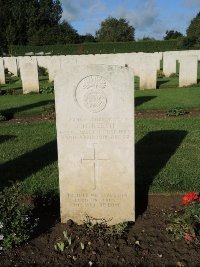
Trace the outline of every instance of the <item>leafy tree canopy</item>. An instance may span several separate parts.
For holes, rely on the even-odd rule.
[[[78,33],[72,27],[72,26],[65,21],[61,23],[62,9],[60,0],[0,0],[0,42],[2,47],[9,45],[41,45],[54,44],[61,43],[61,44],[78,42],[79,38]]]
[[[59,26],[58,38],[57,40],[59,44],[76,43],[80,42],[79,41],[79,36],[77,32],[67,21],[63,21]]]
[[[100,29],[96,32],[96,37],[97,41],[106,42],[121,42],[132,41],[134,40],[134,36],[135,30],[129,23],[128,21],[122,18],[118,19],[111,17],[109,17],[102,22],[101,23]]]
[[[196,16],[196,17],[192,19],[190,24],[188,28],[187,29],[187,37],[192,38],[198,38],[200,35],[200,11]]]
[[[155,38],[147,36],[145,36],[140,40],[143,41],[155,41]]]
[[[183,34],[180,32],[172,30],[168,31],[166,31],[166,35],[164,36],[164,40],[176,39],[180,37],[183,37]]]

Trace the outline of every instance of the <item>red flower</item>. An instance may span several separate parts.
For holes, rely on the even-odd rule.
[[[191,205],[194,201],[199,200],[200,202],[200,198],[198,194],[194,192],[189,192],[189,193],[184,196],[183,195],[182,202],[184,206]]]
[[[188,234],[186,233],[184,237],[185,241],[191,241],[196,237],[194,233],[192,234]]]

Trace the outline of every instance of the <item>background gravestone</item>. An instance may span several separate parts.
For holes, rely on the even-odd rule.
[[[21,81],[22,79],[23,94],[28,94],[26,93],[34,92],[39,93],[39,87],[38,70],[37,63],[35,62],[31,62],[31,61],[29,62],[21,62],[20,67]]]
[[[175,53],[172,52],[164,52],[163,55],[163,71],[166,77],[169,77],[171,74],[176,73],[176,61],[178,57],[178,53],[176,53],[178,51],[175,51]]]
[[[14,76],[18,76],[17,60],[17,58],[15,57],[5,57],[3,58],[4,60],[4,64],[5,68],[7,68],[10,73]]]
[[[180,61],[179,78],[179,87],[187,86],[198,83],[197,82],[197,78],[198,62],[198,58],[197,56],[187,55],[180,57],[179,63]]]
[[[141,55],[140,60],[139,66],[140,70],[139,76],[140,78],[140,89],[156,89],[157,73],[158,60],[156,56],[153,54],[146,54],[148,53]]]
[[[5,84],[5,76],[4,65],[3,58],[0,58],[0,84]]]
[[[61,221],[66,222],[69,218],[78,223],[82,223],[88,215],[91,218],[104,219],[110,224],[114,224],[125,221],[134,221],[135,217],[134,205],[134,80],[133,71],[128,68],[116,66],[94,65],[86,66],[70,66],[61,71],[56,75],[55,84],[56,117],[58,150],[61,214]]]

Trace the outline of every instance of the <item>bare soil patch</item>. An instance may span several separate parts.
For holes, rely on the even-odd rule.
[[[46,202],[38,201],[38,215],[40,218],[40,228],[35,238],[22,246],[6,252],[1,252],[0,256],[1,266],[180,266],[200,266],[199,247],[193,243],[184,241],[179,241],[171,242],[165,230],[169,214],[180,208],[181,199],[181,195],[149,195],[148,207],[144,213],[137,217],[135,224],[130,224],[126,232],[122,234],[113,234],[108,232],[105,228],[100,225],[90,230],[86,225],[77,225],[71,221],[66,224],[59,223],[59,208],[58,201]],[[72,245],[61,253],[55,251],[54,245],[62,239],[65,230],[72,235]],[[84,244],[84,249],[81,248],[81,243]]]
[[[136,111],[135,113],[135,117],[138,118],[173,118],[173,117],[175,118],[176,116],[168,116],[166,111],[163,111],[158,110],[154,111],[150,111],[140,112]],[[200,116],[200,110],[192,110],[183,115],[180,115],[180,117],[187,117],[185,118],[192,117],[196,117]]]
[[[31,123],[43,121],[51,121],[55,120],[55,116],[53,115],[49,116],[41,115],[32,115],[30,116],[21,116],[15,117],[5,121],[0,121],[0,124],[14,124]],[[135,118],[174,118],[177,116],[167,116],[167,112],[158,110],[154,111],[150,111],[140,112],[136,111],[135,114]],[[183,116],[187,118],[192,117],[196,117],[200,116],[200,110],[192,110],[187,113],[183,115],[180,116],[183,117]]]

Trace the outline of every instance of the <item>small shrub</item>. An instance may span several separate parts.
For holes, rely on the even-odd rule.
[[[43,67],[40,67],[39,65],[38,70],[38,75],[41,76],[47,76],[48,74],[47,69]]]
[[[9,249],[15,246],[19,245],[23,242],[27,241],[32,235],[33,231],[37,224],[37,220],[33,219],[32,212],[32,208],[29,204],[24,204],[22,200],[22,192],[21,187],[18,183],[12,187],[6,188],[0,192],[0,245],[1,249]]]
[[[112,229],[113,234],[121,235],[125,232],[127,231],[128,227],[128,222],[122,222],[124,223],[119,223],[115,225],[114,225],[111,227]]]
[[[6,91],[6,95],[15,95],[15,90],[10,88],[9,87]]]
[[[43,111],[44,109],[43,116],[44,116],[48,118],[49,119],[55,119],[55,103],[51,103],[47,104],[45,107],[44,105]]]
[[[169,235],[171,240],[179,240],[183,239],[188,242],[193,241],[194,241],[199,244],[200,244],[200,195],[194,192],[190,192],[184,196],[182,200],[183,208],[179,211],[169,217],[169,222],[166,229]]]
[[[179,74],[177,73],[171,73],[169,77],[172,78],[179,77]]]
[[[178,116],[187,114],[188,112],[183,109],[185,108],[180,107],[177,107],[173,108],[167,111],[167,116]]]
[[[55,250],[59,252],[63,252],[65,248],[69,248],[72,244],[72,235],[69,235],[66,229],[63,233],[64,239],[64,241],[61,241],[55,244],[54,246]]]
[[[54,92],[54,85],[50,83],[49,84],[43,85],[41,86],[40,91],[41,94],[53,94]]]
[[[165,77],[165,75],[163,71],[161,70],[157,70],[157,77],[158,79],[161,78]]]
[[[1,112],[0,115],[0,121],[6,121],[6,119],[5,114],[4,116]]]

